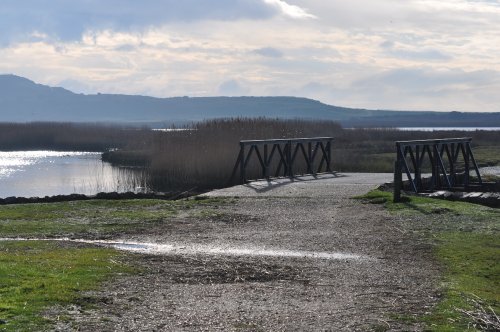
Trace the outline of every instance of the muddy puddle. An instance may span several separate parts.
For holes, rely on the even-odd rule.
[[[274,257],[315,259],[330,260],[348,260],[352,261],[369,260],[373,260],[369,257],[350,253],[332,252],[322,252],[274,249],[266,249],[250,247],[215,246],[190,243],[153,243],[115,240],[93,240],[62,238],[48,239],[26,238],[0,238],[0,241],[54,241],[91,244],[109,247],[125,251],[156,255],[203,255],[226,256],[253,256]]]

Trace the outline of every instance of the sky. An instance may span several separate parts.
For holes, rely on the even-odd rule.
[[[42,84],[63,87],[78,93],[112,93],[137,94],[161,97],[184,96],[295,96],[312,98],[331,105],[377,109],[488,112],[500,111],[500,0],[194,0],[0,0],[0,73],[20,75]]]

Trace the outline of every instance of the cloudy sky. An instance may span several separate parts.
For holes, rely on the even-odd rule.
[[[309,97],[333,105],[379,109],[434,110],[441,111],[500,111],[500,0],[195,0],[0,0],[0,73],[10,73],[26,77],[40,83],[64,87],[76,92],[141,94],[162,97],[187,95],[191,96],[288,95]]]

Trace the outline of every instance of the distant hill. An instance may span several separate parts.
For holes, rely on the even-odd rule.
[[[160,126],[164,124],[178,123],[225,117],[256,117],[321,119],[338,121],[345,126],[409,127],[416,126],[500,126],[500,113],[421,112],[355,109],[333,106],[306,98],[288,97],[195,97],[156,98],[144,96],[109,94],[99,94],[91,95],[77,94],[65,89],[37,84],[27,79],[13,75],[0,75],[0,122],[30,122],[45,121],[68,122],[105,122]]]

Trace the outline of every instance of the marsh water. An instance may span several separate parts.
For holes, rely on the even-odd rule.
[[[58,195],[66,195],[74,193],[92,195],[101,192],[125,192],[129,191],[136,192],[143,192],[148,191],[147,178],[145,170],[140,168],[120,167],[114,166],[109,163],[101,161],[101,154],[97,152],[70,152],[48,151],[24,151],[0,152],[0,198],[12,196],[32,197],[36,196],[40,197]],[[500,167],[481,168],[481,174],[488,174],[500,176]]]
[[[12,151],[10,152],[0,152],[0,197],[19,196],[29,197],[38,196],[66,195],[74,193],[91,195],[100,192],[107,192],[116,191],[120,192],[131,191],[146,191],[144,170],[140,169],[117,167],[105,162],[101,161],[101,154],[97,152],[71,152],[49,151]]]

